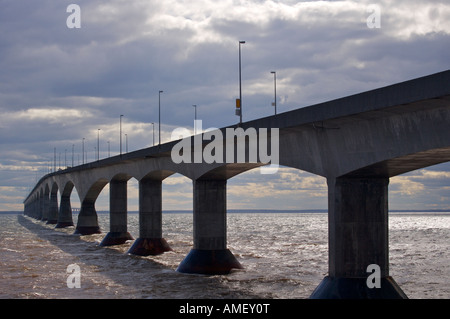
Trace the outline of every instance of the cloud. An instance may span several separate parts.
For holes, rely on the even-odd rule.
[[[393,209],[450,209],[450,197],[448,193],[450,182],[450,169],[449,162],[424,169],[422,169],[391,178],[389,186],[389,193],[390,207]]]
[[[45,121],[49,123],[53,123],[69,121],[76,120],[83,118],[89,117],[92,115],[88,113],[90,112],[85,112],[78,110],[71,109],[73,110],[51,108],[31,108],[29,109],[5,114],[6,119],[9,121],[13,120],[18,121]]]
[[[380,7],[381,29],[369,29],[366,22],[372,1],[223,0],[169,0],[165,1],[147,0],[121,1],[80,0],[76,2],[81,7],[81,29],[69,29],[66,25],[68,2],[48,0],[36,1],[14,1],[6,0],[0,12],[0,110],[2,114],[0,121],[0,146],[3,183],[27,188],[34,181],[36,173],[46,174],[51,163],[55,146],[58,154],[70,153],[75,144],[75,164],[81,151],[81,142],[84,137],[89,158],[93,158],[99,127],[101,156],[106,157],[110,146],[112,156],[119,151],[119,115],[124,114],[123,128],[129,139],[129,151],[149,146],[153,143],[152,134],[159,117],[159,89],[164,91],[161,97],[162,141],[168,141],[173,127],[193,127],[194,112],[192,105],[197,104],[198,118],[203,120],[204,127],[221,127],[237,123],[234,113],[234,99],[238,97],[238,40],[245,40],[242,50],[243,117],[245,121],[273,114],[273,70],[277,71],[277,110],[282,112],[441,71],[449,68],[448,53],[450,49],[450,6],[447,1],[403,0],[382,0],[374,2]],[[319,178],[284,172],[275,179],[263,180],[257,174],[250,184],[231,182],[236,187],[229,196],[238,196],[237,190],[248,190],[252,197],[238,199],[250,206],[267,202],[261,194],[275,190],[280,202],[293,207],[311,197],[313,206],[322,205],[324,181]],[[408,176],[393,180],[391,187],[399,197],[417,196],[428,187],[427,181],[439,181],[430,175],[423,175],[421,179]],[[13,168],[18,174],[15,178],[10,174]],[[266,190],[257,187],[265,182]]]
[[[325,178],[295,169],[280,167],[277,174],[265,175],[260,174],[259,169],[255,169],[239,175],[229,180],[227,189],[228,203],[229,208],[235,209],[244,208],[240,206],[245,204],[245,208],[274,209],[280,209],[280,203],[283,203],[282,209],[326,209],[328,192]]]

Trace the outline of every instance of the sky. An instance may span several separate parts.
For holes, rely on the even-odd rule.
[[[153,145],[153,129],[158,133],[158,108],[160,95],[162,142],[168,141],[173,130],[179,126],[193,130],[195,104],[198,118],[203,121],[203,128],[228,126],[240,121],[234,112],[235,100],[239,95],[238,42],[247,41],[241,45],[243,120],[247,121],[274,114],[274,80],[271,70],[277,73],[277,109],[280,113],[443,71],[450,68],[450,2],[421,0],[345,1],[241,0],[144,0],[0,0],[0,210],[22,210],[24,199],[37,180],[54,168],[54,155],[56,150],[56,168],[80,164],[83,139],[88,162],[95,160],[98,138],[100,159],[119,154],[120,115],[122,114],[123,150],[133,151]],[[258,168],[228,180],[228,209],[327,209],[327,187],[325,178],[283,166],[276,175],[261,175]],[[450,164],[446,163],[390,178],[389,205],[391,209],[450,209]],[[163,209],[192,209],[192,181],[180,175],[175,175],[163,181]],[[137,210],[137,180],[129,181],[129,210]],[[98,210],[108,210],[108,185],[95,203]],[[75,190],[72,195],[73,207],[80,207]],[[78,4],[79,11],[71,9],[70,4]]]

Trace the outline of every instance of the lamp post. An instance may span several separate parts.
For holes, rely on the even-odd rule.
[[[153,147],[155,143],[155,137],[154,126],[154,122],[150,123],[152,124],[153,132],[152,134],[153,138]]]
[[[163,92],[161,89],[159,92],[159,146],[161,143],[161,102],[160,104],[161,99],[160,97]]]
[[[85,162],[84,146],[84,144],[85,138],[82,138],[82,164],[86,163]]]
[[[125,115],[120,115],[120,155],[122,155],[122,117]]]
[[[97,159],[99,162],[99,137],[100,129],[98,129],[97,133],[98,131],[97,146]]]
[[[240,112],[240,123],[242,123],[242,95],[241,78],[241,44],[245,44],[245,41],[239,41],[239,94]]]
[[[194,109],[195,109],[194,124],[194,135],[198,134],[197,133],[197,105],[193,105]]]
[[[274,74],[274,102],[275,112],[275,116],[277,113],[277,106],[276,91],[276,71],[271,71],[271,74]]]

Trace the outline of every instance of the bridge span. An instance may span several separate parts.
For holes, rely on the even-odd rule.
[[[278,129],[275,144],[270,144],[272,152],[279,151],[277,164],[302,170],[325,177],[328,185],[329,255],[329,273],[312,293],[311,298],[406,298],[405,294],[389,274],[388,219],[388,186],[390,177],[450,160],[450,70],[327,102],[243,123],[239,126],[247,132],[248,128],[261,129]],[[24,214],[60,227],[73,226],[70,196],[74,187],[77,191],[81,205],[75,232],[82,235],[100,233],[95,206],[96,199],[106,185],[110,185],[110,228],[101,245],[105,246],[120,244],[133,239],[127,231],[127,181],[133,177],[139,181],[139,236],[129,250],[130,255],[157,255],[171,249],[162,235],[162,181],[174,173],[181,174],[193,180],[193,248],[181,262],[177,270],[184,273],[224,274],[242,266],[227,247],[226,232],[226,216],[227,180],[245,171],[267,164],[259,155],[255,160],[248,160],[252,150],[249,143],[245,143],[246,161],[186,162],[175,163],[171,155],[174,147],[179,146],[180,140],[167,143],[48,174],[41,178],[24,201]],[[369,288],[367,282],[369,265],[376,265],[380,268],[381,288]],[[191,149],[182,149],[195,157],[195,147],[205,150],[210,142],[201,135],[189,137]],[[274,143],[275,135],[269,133],[268,140]],[[237,138],[232,138],[231,143],[237,143]],[[221,132],[225,134],[227,128],[221,128]],[[222,158],[228,158],[225,150]],[[223,145],[231,141],[224,140]]]

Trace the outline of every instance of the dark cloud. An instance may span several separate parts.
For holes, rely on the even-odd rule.
[[[381,11],[381,29],[367,28],[368,7],[373,1],[354,2],[348,1],[204,1],[76,1],[22,1],[2,0],[0,15],[0,109],[3,115],[0,121],[1,141],[0,145],[3,186],[21,187],[20,193],[35,181],[36,176],[47,172],[55,146],[62,154],[74,144],[78,153],[84,136],[92,154],[97,130],[101,127],[102,149],[105,153],[107,140],[117,149],[119,115],[123,113],[133,149],[149,146],[151,122],[158,122],[158,91],[162,89],[162,119],[164,132],[169,134],[171,128],[178,126],[193,127],[193,104],[197,105],[198,117],[204,121],[204,127],[220,127],[236,123],[238,119],[234,114],[234,99],[238,97],[238,40],[248,41],[242,48],[242,62],[244,121],[273,114],[273,77],[270,71],[277,71],[278,110],[282,112],[448,69],[450,7],[446,1],[378,1]],[[70,29],[66,27],[67,6],[74,2],[81,7],[81,29]]]

